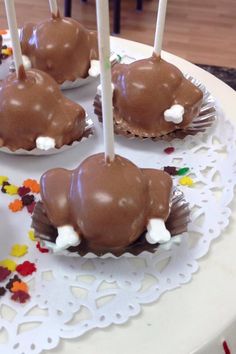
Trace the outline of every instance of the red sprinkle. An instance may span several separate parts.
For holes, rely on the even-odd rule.
[[[20,303],[24,303],[28,300],[30,299],[30,295],[27,293],[23,291],[18,291],[14,293],[11,297],[11,299],[15,301]]]
[[[223,347],[225,354],[231,354],[231,352],[226,341],[223,342]]]
[[[16,268],[16,270],[20,275],[25,276],[30,275],[37,270],[37,269],[34,263],[28,262],[30,261],[26,261],[21,264],[19,264]]]
[[[11,271],[4,267],[0,266],[0,282],[3,282],[11,273]]]
[[[36,203],[34,200],[31,204],[26,206],[29,213],[32,214],[34,210]]]
[[[31,192],[30,188],[23,186],[21,188],[20,186],[18,190],[18,194],[21,198],[22,197],[26,195]]]
[[[172,154],[175,150],[175,148],[173,147],[168,147],[164,149],[164,152],[167,154]]]
[[[49,251],[49,250],[40,246],[40,242],[37,242],[36,244],[36,248],[38,248],[38,250],[42,253],[48,253]]]

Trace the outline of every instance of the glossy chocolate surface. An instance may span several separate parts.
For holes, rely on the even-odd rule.
[[[43,72],[35,69],[28,70],[26,73],[22,66],[19,72],[19,78],[17,78],[15,73],[11,74],[4,80],[0,84],[0,144],[14,151],[21,148],[30,150],[36,147],[36,139],[40,136],[50,137],[55,139],[56,145],[58,148],[65,144],[69,144],[81,137],[85,128],[85,112],[82,107],[63,96],[56,82],[50,76]]]
[[[105,163],[104,154],[100,153],[89,157],[76,169],[72,171],[61,169],[54,169],[47,172],[41,177],[41,197],[47,216],[54,227],[66,225],[72,225],[90,250],[105,252],[123,249],[137,240],[145,230],[150,218],[161,218],[165,221],[169,215],[172,190],[172,181],[170,176],[163,171],[152,169],[141,169],[128,160],[117,155],[112,163]]]
[[[202,103],[203,93],[195,86],[190,81],[186,79],[178,68],[153,54],[150,58],[136,61],[130,64],[116,64],[112,69],[112,79],[114,86],[113,102],[114,110],[114,119],[116,124],[121,127],[121,130],[130,132],[135,135],[146,137],[158,137],[169,133],[178,129],[183,129],[189,125],[198,114]],[[183,106],[185,110],[183,120],[179,125],[172,122],[166,122],[164,119],[164,112],[174,104],[178,104]]]
[[[31,62],[32,67],[46,72],[49,74],[60,84],[67,80],[73,81],[79,78],[87,78],[91,59],[98,59],[98,54],[97,33],[93,31],[88,30],[78,22],[71,18],[59,17],[53,17],[36,24],[32,23],[25,24],[21,31],[21,43],[22,53],[28,56]]]

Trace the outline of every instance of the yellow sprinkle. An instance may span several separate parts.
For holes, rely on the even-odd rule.
[[[25,255],[28,251],[28,246],[26,245],[15,244],[14,246],[13,244],[10,255],[16,257],[21,257]]]
[[[2,187],[3,182],[7,182],[9,178],[6,176],[0,176],[0,184]]]
[[[30,240],[35,241],[36,241],[34,230],[30,230],[28,233],[28,236]]]
[[[179,179],[179,184],[185,186],[189,186],[189,187],[193,186],[194,182],[189,176],[185,176]]]
[[[5,259],[5,260],[0,261],[0,266],[2,266],[13,272],[15,271],[17,265],[13,260],[9,259]]]
[[[2,49],[1,53],[8,56],[12,55],[12,49],[8,48],[4,49]]]
[[[11,195],[15,195],[19,194],[17,193],[19,188],[18,186],[12,185],[7,185],[9,186],[5,186],[4,189],[5,190],[7,194]]]

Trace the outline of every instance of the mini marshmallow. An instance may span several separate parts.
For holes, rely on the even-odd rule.
[[[27,70],[31,69],[32,65],[31,66],[31,62],[28,56],[24,55],[22,55],[23,65],[25,69],[26,70]]]
[[[89,76],[97,78],[100,74],[100,64],[99,60],[91,60],[90,63],[90,68],[88,72]]]
[[[178,104],[174,104],[168,109],[164,112],[164,117],[165,121],[170,122],[174,122],[172,123],[178,124],[182,122],[183,120],[184,111],[184,107],[183,106]]]
[[[146,239],[148,243],[153,244],[160,243],[160,244],[168,242],[171,238],[170,232],[166,229],[165,223],[163,219],[155,218],[154,219],[150,219],[148,224],[147,229]]]
[[[45,151],[50,149],[55,148],[55,140],[53,138],[49,137],[38,137],[36,140],[36,147],[41,150],[45,150]]]
[[[67,249],[67,248],[72,246],[76,246],[80,244],[80,240],[79,236],[72,226],[68,225],[64,225],[66,226],[58,227],[58,236],[56,240],[57,251]]]

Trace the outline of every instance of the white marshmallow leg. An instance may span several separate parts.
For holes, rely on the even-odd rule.
[[[38,137],[36,140],[36,147],[41,150],[45,150],[46,151],[50,149],[55,148],[55,140],[53,138],[49,137]]]
[[[160,243],[160,244],[168,242],[171,238],[171,234],[170,233],[166,228],[165,223],[163,219],[155,218],[154,219],[150,219],[148,224],[147,226],[147,230],[146,239],[148,243],[153,244]]]
[[[164,117],[165,121],[170,122],[174,122],[172,123],[178,124],[182,122],[183,120],[184,111],[184,107],[183,106],[178,104],[174,104],[168,109],[164,112]]]
[[[66,226],[58,227],[58,236],[56,240],[57,251],[62,250],[69,248],[67,247],[75,246],[79,245],[81,241],[79,236],[72,226],[68,225],[64,225]]]
[[[90,67],[88,72],[89,76],[97,78],[100,74],[100,64],[99,60],[91,60],[90,63]]]

